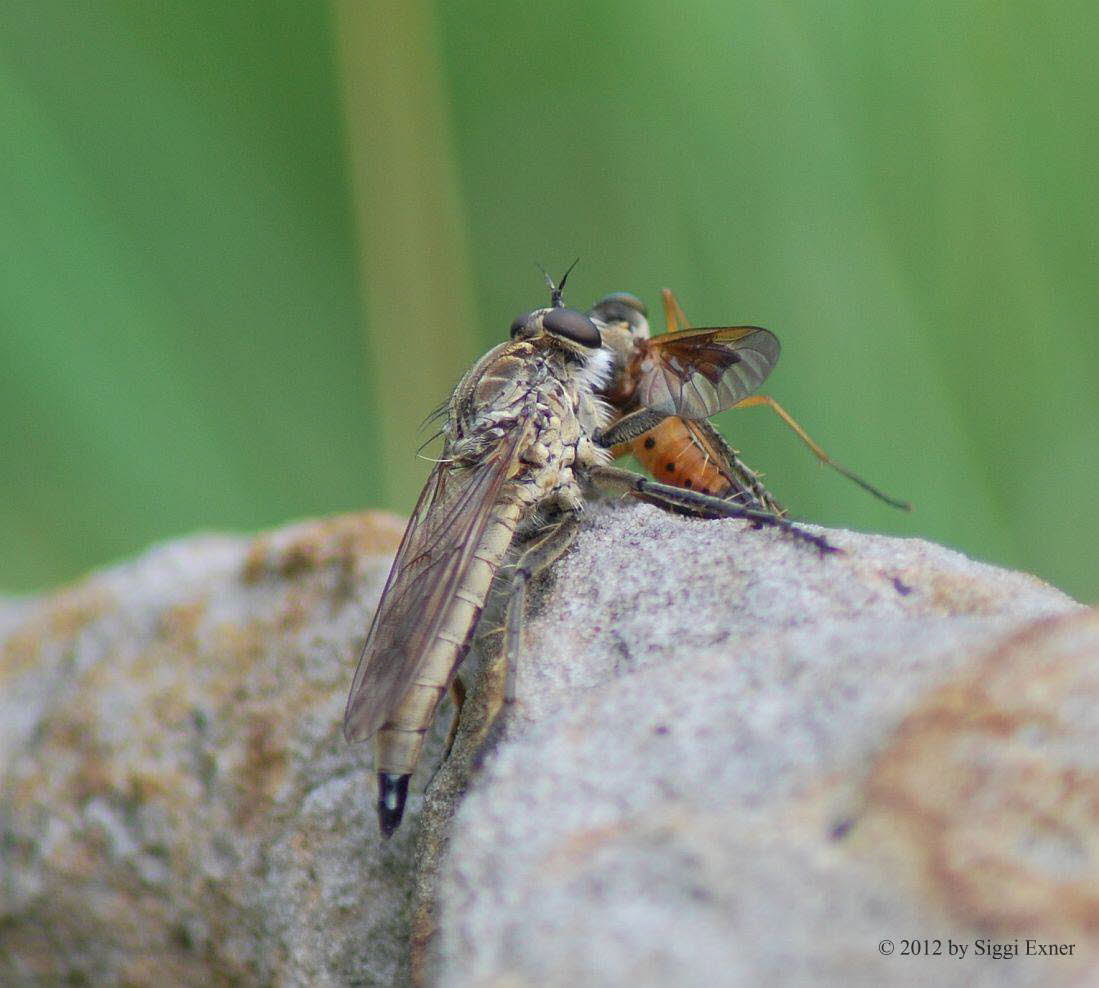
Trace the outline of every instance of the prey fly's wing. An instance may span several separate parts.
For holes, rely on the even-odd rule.
[[[435,466],[420,497],[400,545],[361,654],[346,707],[343,730],[348,741],[364,740],[374,734],[398,706],[443,627],[449,603],[466,577],[505,484],[517,471],[519,451],[529,431],[529,420],[521,420],[472,466],[443,461]]]
[[[730,407],[754,392],[763,382],[777,363],[780,351],[779,340],[770,332],[760,326],[689,329],[639,341],[638,350],[632,361],[631,371],[636,375],[638,399],[643,407],[688,419],[705,418]]]

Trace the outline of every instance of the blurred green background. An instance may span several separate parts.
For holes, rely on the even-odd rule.
[[[536,261],[557,272],[579,254],[567,299],[581,307],[609,290],[630,289],[659,309],[659,288],[673,287],[696,324],[754,322],[777,331],[785,352],[768,388],[837,459],[918,506],[911,517],[890,510],[818,464],[762,409],[722,415],[719,424],[796,515],[825,523],[930,537],[996,563],[1029,569],[1089,602],[1099,598],[1097,244],[1099,225],[1099,7],[1082,3],[711,2],[682,5],[640,1],[527,4],[115,2],[82,5],[42,0],[6,5],[0,23],[0,417],[0,590],[19,593],[49,586],[159,540],[198,530],[252,530],[301,517],[376,505],[407,513],[430,464],[414,457],[418,423],[477,354],[504,337],[512,316],[546,299]]]

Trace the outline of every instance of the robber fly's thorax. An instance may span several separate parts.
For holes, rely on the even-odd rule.
[[[528,505],[546,506],[547,501],[567,510],[580,509],[584,498],[575,471],[606,461],[608,454],[592,442],[592,434],[608,420],[607,406],[593,392],[605,380],[611,364],[611,355],[600,348],[584,355],[564,348],[544,338],[535,341],[513,340],[497,346],[474,365],[455,389],[445,433],[447,440],[444,458],[473,466],[511,430],[521,428],[527,431],[520,445],[509,487],[514,495]]]

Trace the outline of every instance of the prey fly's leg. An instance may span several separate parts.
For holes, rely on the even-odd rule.
[[[737,518],[749,520],[780,529],[797,539],[814,545],[822,554],[841,551],[824,538],[805,531],[785,518],[771,512],[735,504],[729,501],[653,481],[639,474],[613,467],[597,466],[590,470],[591,480],[600,491],[609,494],[627,494],[658,506],[679,508],[705,518]]]
[[[833,459],[811,438],[794,418],[774,399],[767,395],[756,394],[745,398],[732,407],[736,409],[765,406],[771,409],[802,441],[822,464],[829,466],[887,504],[904,511],[912,511],[911,503],[894,498],[886,494]]]
[[[691,328],[691,323],[687,318],[673,292],[669,289],[662,289],[662,299],[667,332],[672,333]]]

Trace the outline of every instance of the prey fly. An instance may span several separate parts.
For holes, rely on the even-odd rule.
[[[694,490],[783,516],[785,512],[756,473],[741,460],[739,454],[705,417],[683,413],[658,415],[668,407],[652,394],[653,368],[660,368],[664,376],[674,380],[681,363],[700,370],[706,349],[730,329],[692,329],[672,291],[664,289],[663,302],[667,333],[651,338],[645,304],[631,293],[617,292],[604,297],[587,313],[599,324],[605,347],[614,354],[614,372],[600,394],[615,409],[616,419],[604,433],[616,458],[631,453],[650,474],[668,484]],[[751,393],[721,408],[770,407],[820,460],[891,506],[908,511],[912,505],[887,495],[828,456],[776,400],[767,395]],[[778,340],[773,338],[773,348],[767,350],[764,378],[776,364],[779,354]]]

